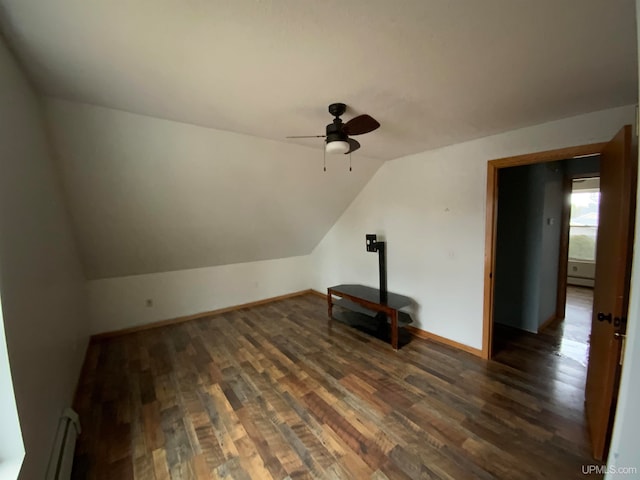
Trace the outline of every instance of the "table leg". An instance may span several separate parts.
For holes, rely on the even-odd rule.
[[[392,348],[397,351],[398,349],[398,313],[396,309],[391,312],[391,340]]]
[[[332,309],[333,305],[332,298],[332,293],[331,289],[328,289],[327,293],[328,311],[328,324],[330,328],[332,324]]]

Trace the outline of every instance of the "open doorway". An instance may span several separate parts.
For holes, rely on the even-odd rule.
[[[498,200],[495,260],[495,281],[492,338],[492,359],[532,373],[541,365],[545,365],[548,380],[567,381],[580,392],[585,391],[593,294],[589,287],[593,288],[599,197],[599,185],[597,175],[599,171],[599,155],[503,168],[498,173]]]
[[[570,178],[569,222],[563,225],[568,239],[566,292],[559,292],[558,300],[566,303],[558,306],[560,314],[558,320],[563,320],[557,331],[561,334],[560,347],[560,354],[568,357],[586,368],[588,364],[589,342],[590,337],[593,305],[593,289],[595,281],[595,267],[600,196],[600,176],[581,174]]]
[[[605,454],[614,416],[619,379],[621,352],[626,329],[632,247],[637,166],[631,126],[625,126],[608,142],[549,151],[490,161],[487,166],[487,204],[483,346],[483,355],[490,360],[493,351],[496,284],[499,275],[497,255],[499,212],[499,173],[509,167],[536,165],[600,154],[600,201],[596,257],[596,270],[586,383],[584,390],[568,392],[561,383],[553,381],[547,382],[547,371],[541,371],[535,376],[527,375],[527,380],[541,390],[535,396],[539,399],[551,397],[560,401],[568,400],[578,408],[570,416],[581,421],[586,416],[586,425],[574,425],[581,430],[588,430],[590,447],[593,457],[601,461]],[[527,312],[526,326],[534,331],[546,323],[543,319],[548,307]],[[566,255],[563,260],[561,251],[556,269],[565,269],[565,273],[555,278],[565,279],[557,282],[557,294],[566,294]],[[539,291],[550,286],[546,281],[539,281],[530,289],[524,288],[530,298],[541,298]],[[556,217],[543,214],[543,226],[552,227],[556,222]],[[541,266],[529,260],[528,266],[540,270]],[[522,246],[541,244],[535,241],[525,241]],[[556,312],[557,319],[564,317],[564,311]],[[568,255],[568,237],[563,241]],[[569,220],[564,212],[561,221]],[[531,276],[527,267],[523,275]],[[552,238],[552,235],[543,236],[537,239]],[[555,305],[565,305],[564,300]],[[536,349],[534,344],[528,351]],[[538,259],[546,258],[537,254]],[[513,303],[523,303],[522,299]]]
[[[570,204],[570,216],[568,242],[568,273],[567,284],[578,287],[588,287],[593,288],[595,279],[595,267],[598,221],[600,197],[600,178],[596,177],[574,178],[571,183]]]

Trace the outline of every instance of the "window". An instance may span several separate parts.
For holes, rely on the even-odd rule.
[[[0,304],[0,427],[0,480],[15,480],[18,476],[24,455],[23,443],[15,401],[4,332],[2,309]]]
[[[574,189],[571,195],[571,208],[569,242],[569,259],[571,260],[595,262],[598,221],[599,203],[600,195],[599,191],[591,189],[587,190],[581,190],[575,189],[576,183],[574,183]]]

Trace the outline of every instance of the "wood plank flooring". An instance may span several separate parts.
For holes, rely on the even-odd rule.
[[[494,360],[516,368],[530,375],[543,377],[557,390],[565,391],[562,398],[566,404],[572,406],[576,413],[583,413],[584,394],[587,371],[593,297],[593,290],[586,287],[568,286],[567,291],[566,316],[564,320],[554,322],[537,335],[522,330],[496,325],[494,337]],[[588,433],[583,437],[588,441]]]
[[[573,388],[570,378],[547,378],[497,362],[486,362],[464,352],[416,338],[395,353],[389,345],[339,323],[327,328],[326,301],[314,295],[305,295],[261,306],[109,339],[90,345],[77,401],[83,429],[76,451],[73,479],[313,479],[554,479],[584,478],[581,465],[591,463],[581,407],[577,409],[573,389],[560,387],[565,382]]]

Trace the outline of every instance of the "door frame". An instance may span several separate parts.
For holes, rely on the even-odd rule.
[[[558,289],[557,294],[555,320],[561,320],[565,318],[566,314],[566,307],[567,289],[568,283],[567,279],[568,273],[569,251],[570,216],[571,212],[571,195],[573,191],[573,181],[578,179],[599,177],[599,171],[590,173],[578,173],[564,176],[563,181],[563,201],[561,225],[560,250],[558,272]]]
[[[485,241],[484,285],[483,331],[482,358],[491,359],[492,352],[493,320],[495,281],[493,274],[495,266],[497,231],[498,185],[498,174],[500,169],[504,168],[550,162],[600,154],[608,142],[596,143],[569,147],[497,159],[489,161],[487,165],[487,181]]]

